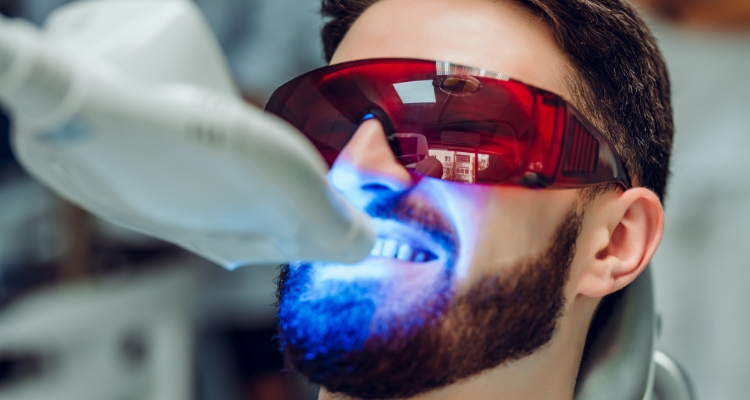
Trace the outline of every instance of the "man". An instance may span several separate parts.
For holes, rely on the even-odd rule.
[[[654,41],[634,10],[622,1],[479,0],[325,0],[322,14],[331,18],[323,29],[324,50],[332,66],[281,87],[267,106],[307,134],[332,164],[331,182],[355,204],[373,216],[379,238],[372,256],[357,265],[295,263],[284,267],[279,281],[279,332],[289,366],[322,386],[320,398],[519,399],[571,399],[591,320],[602,298],[627,286],[643,271],[658,246],[663,230],[662,200],[667,177],[672,127],[668,76]],[[502,151],[530,153],[520,128],[555,99],[540,103],[521,99],[529,93],[548,94],[505,80],[504,76],[562,96],[594,124],[569,152],[577,152],[598,129],[607,140],[599,140],[599,171],[609,171],[608,177],[576,184],[509,174],[501,179],[504,170],[536,169],[497,163],[514,161]],[[439,102],[439,122],[451,113],[461,114],[449,130],[427,133],[431,121],[415,119]],[[483,155],[484,140],[506,140],[513,145]],[[406,78],[425,65],[445,71],[428,78]],[[348,134],[340,151],[330,145],[330,138],[341,132]],[[483,114],[489,107],[506,116],[500,124]],[[474,153],[433,149],[436,140],[447,148],[475,148]],[[344,110],[361,113],[359,119],[347,118]],[[381,100],[387,90],[401,100]],[[539,138],[544,128],[538,121],[533,128]],[[335,127],[354,121],[350,132]],[[430,153],[419,149],[426,136]],[[295,111],[303,109],[304,118],[295,119]]]

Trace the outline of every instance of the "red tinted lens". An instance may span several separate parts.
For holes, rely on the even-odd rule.
[[[302,131],[319,150],[330,166],[364,119],[378,118],[384,126],[392,149],[401,163],[419,173],[448,180],[477,183],[498,183],[506,181],[518,174],[525,160],[533,135],[532,119],[534,94],[520,82],[497,79],[499,75],[439,62],[415,60],[377,60],[346,63],[319,69],[287,83],[276,91],[266,107],[267,111],[277,114]]]

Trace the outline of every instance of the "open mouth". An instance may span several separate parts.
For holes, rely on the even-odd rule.
[[[417,262],[427,262],[435,260],[438,258],[435,254],[428,250],[419,248],[392,238],[388,238],[378,237],[376,240],[370,255],[375,257],[390,258],[406,261]]]

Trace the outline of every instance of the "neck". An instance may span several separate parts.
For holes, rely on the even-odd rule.
[[[589,325],[594,312],[598,303],[598,299],[579,297],[567,306],[559,321],[557,329],[551,341],[541,349],[529,356],[494,368],[477,375],[442,388],[418,395],[407,400],[448,400],[461,399],[484,400],[522,400],[533,399],[572,400],[574,393],[575,383]],[[331,393],[321,388],[318,400],[357,400],[347,396]]]

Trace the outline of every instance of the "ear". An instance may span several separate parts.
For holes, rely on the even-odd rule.
[[[656,250],[663,234],[664,216],[662,205],[657,196],[650,190],[641,187],[604,195],[602,199],[595,201],[587,212],[591,213],[594,230],[591,238],[593,245],[586,255],[586,264],[579,275],[577,289],[579,294],[591,297],[601,297],[621,289],[631,283],[646,267]]]

